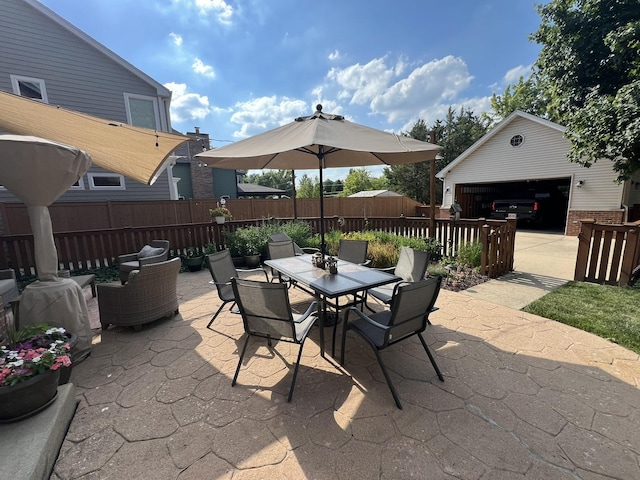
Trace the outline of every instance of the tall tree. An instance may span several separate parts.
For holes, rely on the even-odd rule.
[[[620,182],[640,168],[640,55],[640,17],[638,0],[552,0],[546,5],[538,6],[542,24],[532,38],[543,46],[535,66],[539,77],[544,79],[547,93],[559,118],[559,122],[567,127],[567,134],[572,146],[568,156],[569,160],[587,166],[602,158],[611,160]]]
[[[297,186],[296,193],[298,198],[319,198],[320,194],[319,180],[317,176],[313,178],[306,174],[303,174],[300,178],[300,182],[298,188]]]
[[[489,119],[474,115],[472,111],[462,108],[458,114],[450,106],[444,120],[437,120],[430,129],[424,120],[419,120],[408,134],[410,137],[425,141],[430,140],[430,131],[435,131],[437,144],[443,147],[439,158],[436,162],[436,173],[441,170],[487,132],[490,123]],[[423,203],[428,203],[430,199],[430,166],[428,161],[416,164],[385,167],[384,175],[388,181],[388,188],[396,191]],[[442,193],[442,183],[436,182],[436,198],[440,200]]]
[[[491,100],[491,106],[494,114],[492,118],[493,121],[501,121],[516,110],[522,111],[554,121],[558,120],[557,115],[552,108],[553,104],[549,99],[547,92],[542,80],[537,75],[532,75],[526,80],[521,76],[517,84],[508,86],[502,95],[493,94]]]
[[[245,182],[284,190],[288,196],[293,196],[293,189],[291,179],[291,170],[265,170],[258,174],[256,173],[248,175],[245,175]]]
[[[341,196],[348,196],[358,192],[372,189],[372,179],[369,171],[364,168],[351,168],[348,174],[344,181],[344,188]]]

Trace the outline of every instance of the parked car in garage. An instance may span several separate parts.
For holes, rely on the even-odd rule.
[[[515,214],[518,222],[522,222],[534,224],[540,224],[542,220],[542,216],[540,210],[540,202],[535,199],[499,199],[492,202],[490,218],[504,220],[511,214]]]

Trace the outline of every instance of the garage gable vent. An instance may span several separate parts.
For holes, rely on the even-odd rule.
[[[516,147],[520,146],[524,141],[524,139],[523,135],[519,134],[517,134],[512,137],[511,136],[510,142],[511,146]]]

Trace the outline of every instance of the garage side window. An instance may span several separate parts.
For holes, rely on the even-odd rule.
[[[516,147],[520,146],[524,141],[524,139],[523,135],[519,134],[518,134],[511,137],[510,142],[511,146]]]
[[[87,176],[90,190],[126,190],[124,178],[122,175],[105,173],[88,173]]]

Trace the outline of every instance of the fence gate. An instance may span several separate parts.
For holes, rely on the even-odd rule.
[[[482,228],[480,238],[482,244],[481,273],[491,278],[496,278],[513,270],[516,227],[515,222],[508,222],[498,226],[492,226],[485,224]]]
[[[574,280],[595,283],[625,286],[630,285],[634,278],[634,270],[640,266],[640,222],[621,224],[599,224],[591,220],[581,220],[581,228]]]

